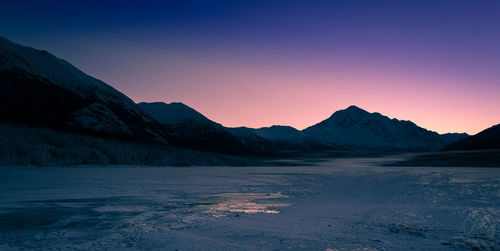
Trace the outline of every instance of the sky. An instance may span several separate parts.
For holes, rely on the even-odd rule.
[[[370,112],[379,112],[392,118],[410,120],[427,129],[439,132],[465,132],[473,134],[500,122],[500,1],[472,0],[439,0],[375,1],[371,0],[289,1],[285,0],[191,1],[38,1],[31,0],[14,1],[4,0],[0,9],[0,35],[21,44],[45,50],[68,61],[88,74],[102,80],[124,93],[136,102],[151,101],[173,102],[180,101],[194,108],[209,118],[226,126],[260,127],[274,125],[288,125],[302,129],[328,118],[334,111],[356,105]]]

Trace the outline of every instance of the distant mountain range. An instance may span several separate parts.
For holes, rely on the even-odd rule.
[[[179,103],[168,104],[160,102],[135,104],[130,98],[103,82],[85,74],[67,62],[46,52],[19,45],[0,37],[0,120],[4,122],[18,122],[33,126],[74,133],[154,144],[166,144],[207,151],[245,155],[267,155],[335,149],[349,150],[402,151],[427,151],[438,150],[458,140],[447,149],[465,144],[470,139],[467,134],[439,134],[420,127],[409,121],[391,119],[378,113],[370,113],[356,106],[351,106],[346,109],[338,111],[324,121],[302,130],[287,126],[274,126],[255,129],[246,127],[228,128],[211,120],[185,104]]]
[[[139,103],[140,108],[165,125],[176,125],[178,130],[183,128],[189,131],[193,129],[193,125],[201,125],[205,127],[216,128],[221,131],[225,131],[232,135],[245,145],[265,146],[272,150],[276,148],[286,151],[308,151],[320,149],[378,150],[419,151],[439,150],[451,141],[460,139],[469,136],[466,134],[446,134],[442,135],[422,128],[409,121],[402,121],[395,119],[391,119],[378,113],[370,113],[356,106],[351,106],[344,110],[337,111],[329,118],[319,123],[301,131],[289,126],[274,126],[255,129],[243,127],[233,128],[226,128],[219,124],[212,121],[193,109],[181,103],[166,104],[162,103]],[[198,133],[197,137],[201,138]]]
[[[446,145],[448,145],[462,139],[469,137],[470,136],[466,133],[447,133],[443,134],[440,134],[441,138],[445,144]]]
[[[212,150],[217,149],[223,152],[243,153],[247,152],[263,154],[296,151],[303,151],[315,149],[319,149],[322,145],[316,143],[302,132],[292,127],[286,126],[275,126],[256,129],[243,127],[233,128],[225,127],[218,123],[214,122],[192,108],[180,102],[175,102],[168,104],[161,102],[154,102],[150,103],[142,102],[137,105],[152,117],[174,131],[183,136],[183,145],[189,147],[200,147],[200,145],[205,145],[207,150]]]
[[[276,152],[276,149],[261,149],[255,144],[248,144],[226,130],[226,128],[219,124],[210,120],[200,113],[188,106],[178,102],[168,104],[161,102],[147,103],[143,102],[138,104],[140,108],[166,127],[180,135],[175,141],[176,145],[203,150],[236,154],[264,154],[267,152]]]

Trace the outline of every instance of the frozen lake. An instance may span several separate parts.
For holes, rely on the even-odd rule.
[[[138,167],[0,168],[0,250],[25,248],[98,249],[235,250],[263,250],[408,249],[500,249],[500,169],[484,168],[382,167],[378,163],[387,159],[375,158],[335,159],[316,166],[270,167]]]

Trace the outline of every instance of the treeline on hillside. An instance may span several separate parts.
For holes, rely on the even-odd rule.
[[[49,165],[60,166],[90,164],[106,165],[108,164],[178,166],[203,165],[248,165],[250,160],[242,158],[220,154],[210,153],[164,145],[155,145],[106,139],[77,134],[73,134],[46,129],[29,127],[21,124],[14,124],[2,122],[0,126],[0,166],[17,165]]]

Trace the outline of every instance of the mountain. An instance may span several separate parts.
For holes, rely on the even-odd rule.
[[[275,142],[294,142],[298,144],[302,143],[306,140],[307,136],[300,131],[292,127],[288,126],[283,126],[275,125],[270,127],[263,127],[255,130],[256,134],[259,136]]]
[[[174,143],[181,146],[209,151],[237,154],[266,154],[276,152],[276,149],[270,146],[271,143],[264,140],[259,137],[249,142],[246,137],[241,137],[237,134],[233,134],[234,130],[226,128],[219,124],[207,118],[203,115],[192,108],[180,102],[175,102],[168,104],[161,102],[147,103],[143,102],[138,104],[141,109],[171,130],[176,132],[181,136]]]
[[[66,61],[56,57],[48,52],[20,45],[0,37],[0,123],[21,123],[34,127],[39,127],[72,133],[151,143],[169,144],[201,150],[226,153],[249,154],[262,154],[275,153],[276,149],[271,142],[263,139],[247,143],[227,131],[222,125],[215,123],[193,109],[181,103],[163,104],[165,103],[135,104],[131,99],[107,84],[84,73]]]
[[[253,146],[262,151],[273,152],[283,154],[291,154],[299,152],[308,152],[316,150],[324,150],[329,148],[324,145],[319,143],[302,132],[290,126],[279,126],[275,125],[270,127],[264,127],[256,129],[244,127],[226,128],[227,131],[235,136],[246,145]]]
[[[270,127],[265,127],[254,129],[257,136],[261,137],[274,143],[281,149],[288,151],[319,151],[327,149],[331,149],[335,148],[332,145],[328,146],[319,142],[309,135],[308,134],[289,126],[274,125]]]
[[[441,134],[440,136],[443,141],[445,145],[448,145],[462,139],[469,137],[469,136],[471,136],[466,133],[444,133],[446,134]]]
[[[21,122],[30,125],[65,131],[117,138],[159,143],[167,143],[170,136],[175,134],[162,126],[141,110],[131,99],[107,84],[84,73],[69,63],[46,52],[14,43],[0,36],[0,115],[2,121]]]
[[[465,150],[472,150],[495,149],[500,149],[500,123],[487,129],[477,134],[457,141],[447,146],[443,149],[444,151]]]
[[[409,121],[404,121],[395,119],[391,119],[378,113],[370,113],[356,106],[351,106],[346,109],[335,112],[331,117],[317,124],[303,130],[303,132],[309,135],[317,141],[324,144],[331,145],[338,145],[357,149],[398,150],[411,151],[418,151],[435,150],[441,148],[444,144],[439,134],[422,128]]]
[[[257,134],[256,129],[252,128],[244,127],[225,127],[226,131],[237,138],[241,143],[250,148],[254,149],[254,151],[265,153],[268,153],[272,155],[282,154],[288,151],[287,150],[279,147],[279,146],[270,140],[266,139],[262,137]]]
[[[153,118],[165,125],[170,129],[184,136],[183,140],[180,144],[189,148],[205,149],[235,153],[241,152],[264,153],[272,154],[314,151],[329,149],[346,149],[357,150],[361,149],[382,150],[394,150],[417,151],[436,150],[442,148],[445,144],[464,136],[460,134],[451,134],[441,135],[421,128],[411,122],[391,119],[378,113],[369,113],[355,106],[336,112],[329,118],[313,126],[301,131],[289,126],[279,126],[263,127],[258,129],[243,127],[227,128],[209,119],[190,107],[181,103],[139,103],[138,105]]]
[[[175,124],[180,123],[191,122],[201,124],[205,124],[218,127],[221,127],[221,125],[212,121],[197,111],[190,107],[180,102],[173,102],[169,104],[161,102],[153,102],[149,103],[145,102],[140,102],[138,106],[156,120],[163,124]]]
[[[222,151],[239,151],[243,150],[263,153],[267,152],[271,153],[280,151],[299,150],[304,150],[312,147],[315,143],[309,136],[298,130],[289,126],[278,126],[264,127],[257,129],[244,127],[228,128],[221,125],[209,119],[194,109],[180,102],[173,102],[169,104],[161,102],[156,102],[150,103],[143,102],[138,104],[138,106],[156,120],[184,136],[184,142],[186,142],[185,136],[191,135],[193,143],[198,145],[188,147],[196,147],[201,145],[200,140],[208,148],[212,150],[218,148]]]
[[[135,104],[131,99],[107,84],[84,73],[69,63],[47,52],[16,44],[0,36],[0,122],[22,123],[34,127],[41,127],[65,132],[153,143],[168,144],[208,151],[237,154],[248,154],[271,155],[282,153],[319,150],[327,148],[343,149],[412,150],[433,150],[466,136],[462,134],[451,134],[441,135],[421,128],[409,121],[391,119],[378,113],[369,113],[355,106],[336,112],[329,118],[313,126],[301,131],[289,126],[274,126],[255,129],[242,127],[238,128],[227,128],[207,118],[195,110],[181,103],[145,103]]]

